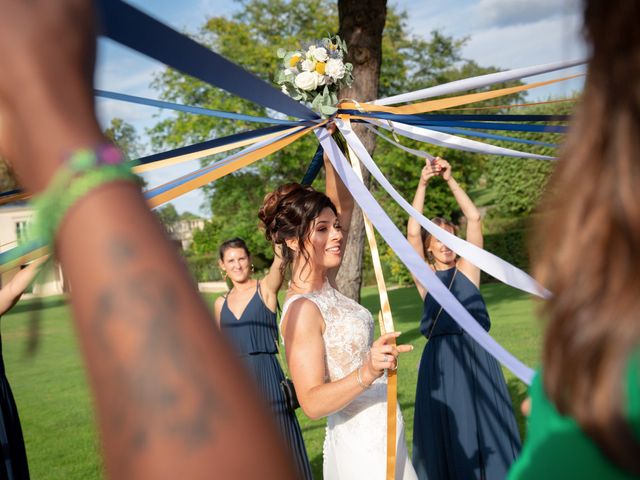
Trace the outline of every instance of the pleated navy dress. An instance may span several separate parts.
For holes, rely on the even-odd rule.
[[[420,326],[421,333],[430,338],[425,347],[420,363],[415,404],[413,450],[412,459],[420,480],[485,480],[504,479],[511,464],[519,453],[521,443],[510,397],[501,369],[497,361],[472,339],[440,306],[428,293],[424,301],[424,311]],[[435,272],[438,277],[469,312],[487,332],[490,327],[490,319],[480,291],[463,273],[452,269]]]
[[[0,443],[2,459],[2,465],[0,465],[0,480],[16,480],[29,479],[29,474],[25,447],[22,432],[15,401],[6,376],[2,354],[1,337],[0,340]]]
[[[285,377],[277,358],[278,349],[277,344],[278,333],[276,317],[276,313],[271,311],[264,303],[261,297],[258,283],[255,294],[250,300],[239,319],[229,309],[225,298],[220,315],[220,322],[221,328],[232,342],[251,373],[252,373],[263,395],[275,417],[275,421],[289,446],[300,478],[305,479],[312,479],[311,471],[300,427],[295,414],[288,410],[280,383]]]

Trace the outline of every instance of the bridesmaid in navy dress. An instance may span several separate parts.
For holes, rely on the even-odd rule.
[[[421,359],[416,394],[414,421],[413,462],[420,479],[439,480],[502,479],[519,452],[520,439],[508,390],[499,363],[473,340],[440,306],[420,283],[414,278],[418,290],[424,301],[424,310],[419,329],[428,339]],[[419,255],[427,261],[438,277],[486,331],[490,329],[490,321],[484,300],[479,290],[480,272],[478,268],[456,254],[421,228],[417,221],[411,218],[407,227],[408,239]],[[412,206],[419,211],[423,210],[427,183],[433,176],[439,176],[447,183],[467,221],[467,241],[479,247],[483,246],[481,219],[477,208],[451,175],[451,167],[445,160],[437,158],[423,168]],[[433,222],[451,233],[455,233],[455,226],[448,220],[437,218]]]
[[[285,377],[277,358],[278,350],[278,331],[276,317],[277,295],[283,280],[281,268],[282,263],[277,251],[273,262],[267,275],[260,282],[252,277],[253,268],[249,251],[244,241],[238,237],[222,243],[219,250],[219,266],[232,283],[232,288],[226,296],[217,298],[214,307],[214,316],[217,323],[231,341],[256,381],[292,453],[300,478],[305,479],[312,478],[311,471],[300,427],[295,414],[288,409],[280,383]]]

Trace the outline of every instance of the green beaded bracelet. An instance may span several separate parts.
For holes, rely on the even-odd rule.
[[[52,247],[58,229],[64,218],[73,205],[94,189],[106,183],[119,180],[133,181],[140,184],[140,178],[131,171],[131,161],[126,164],[122,162],[122,157],[115,147],[108,145],[94,150],[84,149],[76,152],[70,156],[66,164],[57,171],[45,190],[32,200],[32,204],[35,211],[35,220],[30,229],[29,237],[33,240],[39,240]]]

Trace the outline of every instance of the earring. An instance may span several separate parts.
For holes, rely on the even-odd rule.
[[[251,264],[251,273],[254,273],[255,268],[254,265],[255,264]]]
[[[226,270],[221,270],[220,272],[222,276],[224,281],[226,281],[228,276]]]
[[[434,258],[432,252],[429,250],[427,250],[427,261],[432,264],[434,263]]]

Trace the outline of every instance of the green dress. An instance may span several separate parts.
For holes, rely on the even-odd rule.
[[[539,371],[534,378],[529,391],[531,399],[531,412],[528,422],[528,431],[526,440],[519,458],[512,466],[508,476],[508,480],[549,480],[573,478],[577,479],[612,480],[638,478],[619,468],[603,455],[596,444],[584,433],[572,418],[560,414],[546,396],[543,387],[542,376]],[[626,374],[626,407],[627,417],[637,438],[640,439],[640,355],[635,355],[629,364]]]

